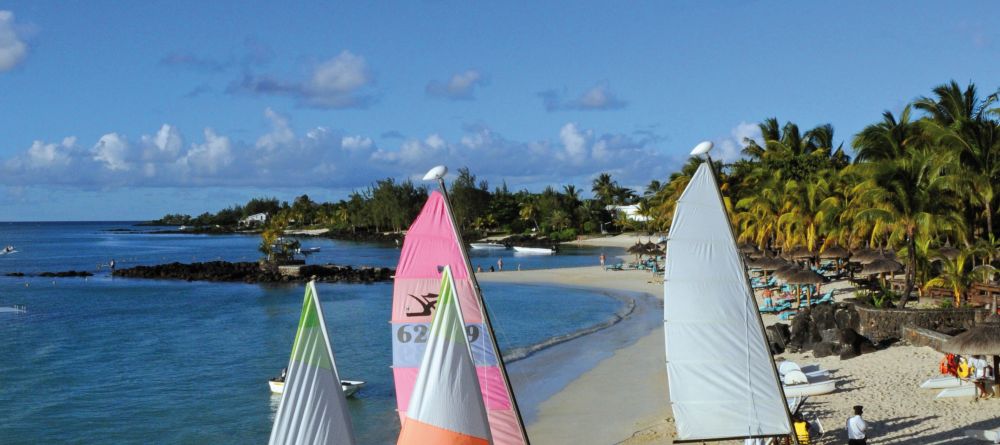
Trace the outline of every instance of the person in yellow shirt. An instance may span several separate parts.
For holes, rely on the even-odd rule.
[[[800,445],[807,445],[811,444],[810,435],[809,431],[811,427],[810,422],[805,421],[799,413],[795,413],[792,418],[794,430]]]

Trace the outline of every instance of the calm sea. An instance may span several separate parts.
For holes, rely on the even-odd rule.
[[[0,223],[0,247],[12,243],[20,252],[0,257],[0,306],[24,304],[29,312],[20,315],[0,314],[0,443],[266,443],[278,400],[269,393],[266,380],[287,364],[304,290],[302,286],[112,279],[102,265],[114,258],[119,267],[175,261],[251,261],[257,259],[258,236],[159,235],[128,232],[122,230],[148,230],[128,223]],[[369,382],[349,404],[360,444],[394,443],[399,428],[392,383],[389,319],[391,300],[391,284],[318,284],[341,377]],[[483,283],[483,288],[502,350],[525,347],[602,322],[619,309],[619,302],[598,294],[568,289]],[[323,249],[309,258],[310,263],[395,266],[400,251],[396,247],[308,238],[302,244]],[[503,255],[506,268],[532,269],[596,264],[600,249],[569,249],[555,256],[520,257],[504,251],[473,256],[473,263],[487,268]],[[6,277],[7,272],[37,273],[72,269],[96,272],[91,278]],[[621,249],[603,249],[609,256],[621,254]]]

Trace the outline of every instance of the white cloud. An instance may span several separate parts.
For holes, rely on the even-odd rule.
[[[92,149],[93,155],[93,160],[103,162],[105,168],[114,171],[123,170],[127,170],[131,167],[127,161],[129,149],[128,142],[126,138],[116,133],[110,133],[101,137]]]
[[[448,81],[444,82],[433,80],[428,83],[425,89],[426,95],[454,100],[470,100],[474,99],[474,90],[476,86],[481,86],[485,85],[485,81],[484,77],[480,71],[471,69],[453,75]]]
[[[19,34],[14,23],[15,18],[13,12],[5,10],[0,10],[0,72],[9,70],[13,68],[23,61],[26,56],[28,51],[28,47]]]
[[[184,158],[182,158],[181,163],[191,168],[194,173],[198,175],[209,175],[214,174],[220,171],[224,168],[232,164],[235,158],[229,138],[224,136],[220,136],[211,129],[207,127],[204,131],[205,143],[193,145]]]
[[[374,146],[374,141],[370,138],[362,136],[346,136],[341,139],[341,144],[344,149],[351,151],[366,151],[370,149]]]
[[[581,132],[575,123],[567,123],[560,129],[559,138],[565,150],[565,160],[573,163],[579,165],[586,161],[588,150],[587,146],[592,136],[592,131]]]
[[[47,144],[37,140],[33,142],[32,146],[27,150],[27,162],[29,167],[34,168],[67,167],[71,161],[71,151],[75,145],[76,137],[66,137],[61,144],[51,143]]]
[[[601,82],[590,88],[574,99],[565,99],[565,92],[561,93],[555,90],[548,90],[540,92],[537,94],[542,100],[547,111],[570,110],[607,110],[620,109],[627,106],[627,102],[621,99],[614,93],[610,89],[608,82]]]
[[[366,93],[366,89],[374,83],[374,78],[368,65],[364,58],[345,50],[335,57],[320,63],[312,69],[310,74],[305,81],[286,80],[264,75],[245,74],[240,81],[231,83],[227,89],[228,93],[241,93],[291,96],[297,98],[300,104],[318,108],[364,108],[374,101],[374,97]]]
[[[715,142],[716,148],[714,158],[726,162],[732,162],[742,157],[742,151],[747,145],[746,140],[754,140],[759,144],[763,145],[761,132],[758,124],[741,122],[733,128],[732,128],[729,135],[725,137],[717,139]]]

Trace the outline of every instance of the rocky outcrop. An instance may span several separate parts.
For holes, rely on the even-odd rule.
[[[71,270],[70,271],[52,272],[42,272],[37,274],[36,276],[43,277],[56,277],[60,278],[73,277],[88,277],[93,276],[92,272]],[[12,272],[10,273],[6,273],[5,276],[14,277],[19,277],[32,276],[21,272]]]
[[[340,266],[331,264],[323,265],[300,266],[298,274],[283,274],[279,272],[278,266],[265,263],[212,261],[212,262],[186,264],[177,262],[152,266],[138,266],[131,268],[114,270],[113,275],[117,277],[156,279],[173,279],[191,281],[216,281],[258,283],[304,281],[314,278],[318,281],[327,282],[370,283],[391,280],[394,270],[387,268]]]
[[[772,353],[811,351],[816,358],[838,354],[843,360],[875,350],[875,345],[867,338],[858,334],[859,316],[853,305],[846,303],[835,303],[833,304],[820,304],[800,311],[792,320],[790,326],[780,323],[765,328]]]

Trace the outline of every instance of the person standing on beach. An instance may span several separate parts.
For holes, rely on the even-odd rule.
[[[849,418],[846,425],[848,440],[848,445],[867,445],[866,431],[868,427],[866,422],[862,419],[863,410],[863,406],[857,405],[853,407],[855,415]]]
[[[497,265],[498,272],[499,271],[503,271],[503,262],[502,257],[500,258],[498,258]]]
[[[601,267],[603,267],[605,266],[606,258],[605,254],[602,252],[600,255],[599,260],[600,258],[600,263]]]

